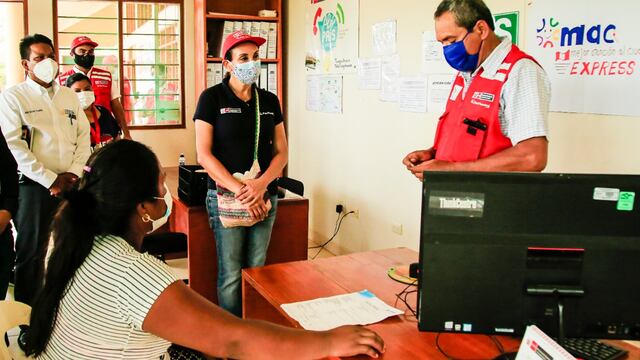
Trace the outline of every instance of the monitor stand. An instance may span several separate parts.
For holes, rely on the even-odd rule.
[[[527,286],[526,291],[528,295],[549,296],[555,296],[557,302],[558,320],[558,342],[561,346],[565,339],[564,318],[564,304],[563,299],[566,297],[579,297],[584,296],[585,291],[581,287],[575,286],[542,285],[533,285],[531,286]]]
[[[544,295],[546,296],[551,295],[555,296],[557,301],[558,323],[558,342],[561,346],[565,339],[564,330],[564,305],[563,298],[566,296],[580,296],[585,293],[582,289],[574,288],[560,288],[556,286],[540,285],[526,287],[527,294],[534,295]],[[491,360],[515,360],[518,352],[508,352],[499,355]]]

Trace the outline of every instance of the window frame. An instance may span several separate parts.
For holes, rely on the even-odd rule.
[[[124,67],[122,62],[124,51],[123,46],[123,15],[125,2],[134,3],[145,3],[152,4],[157,3],[178,5],[180,9],[180,53],[179,57],[180,61],[180,121],[178,124],[164,125],[129,125],[127,129],[134,130],[151,130],[174,129],[186,129],[185,106],[185,74],[184,39],[185,23],[184,19],[185,15],[185,8],[183,0],[100,0],[103,1],[109,1],[117,3],[118,9],[118,77],[119,88],[121,96],[121,104],[124,93],[124,81],[120,80],[124,78]],[[58,38],[58,0],[52,0],[53,10],[53,22],[54,50],[56,55],[59,55]]]
[[[0,2],[9,3],[22,3],[23,5],[23,20],[24,32],[24,36],[26,36],[29,34],[28,13],[28,0],[0,0]]]

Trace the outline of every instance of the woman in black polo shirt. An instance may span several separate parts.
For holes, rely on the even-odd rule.
[[[250,36],[238,31],[229,35],[223,43],[224,65],[228,73],[222,83],[205,90],[200,96],[194,117],[196,128],[196,141],[198,161],[205,169],[210,177],[207,204],[210,226],[214,229],[218,260],[218,301],[221,307],[238,316],[242,314],[240,281],[242,268],[264,265],[277,207],[277,188],[274,181],[281,173],[287,162],[288,148],[278,96],[257,87],[255,83],[260,73],[259,46],[265,43],[264,38]],[[250,227],[224,227],[219,217],[217,185],[232,191],[253,218],[261,221]],[[244,174],[258,164],[262,174],[256,179],[241,181],[231,174]],[[257,152],[254,148],[256,137],[259,138]]]

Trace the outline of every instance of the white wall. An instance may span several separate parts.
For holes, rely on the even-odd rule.
[[[310,237],[316,241],[323,241],[331,234],[336,215],[334,209],[337,202],[345,202],[348,209],[359,209],[360,218],[347,217],[340,234],[331,250],[339,253],[402,246],[417,249],[419,241],[420,213],[420,183],[408,173],[401,164],[402,157],[411,150],[430,147],[433,139],[439,113],[417,114],[399,112],[396,103],[385,103],[378,100],[378,91],[358,91],[355,75],[345,75],[344,80],[344,112],[341,116],[305,111],[306,77],[303,61],[305,54],[305,1],[291,0],[286,3],[287,93],[286,105],[289,124],[290,152],[289,175],[302,180],[306,187],[306,194],[310,199]],[[575,114],[551,113],[549,120],[550,155],[547,172],[564,172],[640,173],[640,151],[634,139],[640,131],[640,118]],[[360,0],[360,56],[371,56],[371,24],[391,18],[397,19],[398,39],[398,51],[401,57],[401,74],[406,75],[417,74],[421,68],[421,35],[424,30],[433,30],[433,15],[439,0],[398,0],[391,2]],[[485,0],[494,13],[518,10],[523,22],[526,17],[526,0]],[[390,230],[394,224],[403,226],[403,235],[397,235]]]
[[[415,114],[398,112],[396,104],[379,102],[376,91],[359,91],[353,74],[344,77],[344,115],[332,115],[305,111],[306,75],[303,63],[305,46],[304,29],[306,0],[285,0],[287,114],[290,148],[289,175],[304,181],[310,202],[310,237],[320,242],[332,233],[336,215],[334,209],[338,202],[346,203],[347,209],[359,209],[360,215],[357,219],[350,215],[344,222],[335,246],[330,248],[336,252],[357,251],[402,246],[417,249],[419,236],[420,202],[420,184],[401,166],[401,159],[408,151],[431,146],[438,114]],[[640,118],[552,113],[549,118],[550,136],[550,156],[547,172],[564,172],[640,173],[640,152],[634,138],[640,131]],[[394,17],[398,22],[398,49],[402,60],[401,69],[403,74],[410,75],[421,71],[421,31],[433,29],[432,15],[439,2],[435,0],[397,0],[391,3],[371,0],[360,0],[360,56],[371,56],[371,24]],[[188,162],[195,162],[194,126],[191,120],[198,94],[194,94],[194,18],[192,1],[185,1],[185,112],[187,128],[178,130],[142,130],[133,132],[134,139],[144,142],[155,150],[164,165],[176,165],[179,152],[184,152]],[[53,27],[51,0],[29,0],[29,27],[31,33],[39,32],[52,37]],[[518,10],[525,20],[526,0],[487,0],[489,7],[495,12]],[[404,235],[394,234],[390,229],[393,224],[403,225]]]
[[[179,154],[183,152],[187,159],[187,164],[196,163],[195,146],[195,127],[193,121],[191,120],[199,94],[195,94],[194,43],[194,7],[193,1],[184,1],[184,54],[185,78],[184,83],[185,89],[185,117],[186,129],[138,130],[132,131],[132,138],[151,147],[157,155],[164,166],[177,166]],[[29,0],[28,11],[29,33],[40,33],[53,39],[53,17],[52,0]]]

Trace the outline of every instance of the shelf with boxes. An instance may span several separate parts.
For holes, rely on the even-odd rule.
[[[244,21],[267,21],[278,22],[280,17],[255,16],[250,15],[232,14],[224,13],[210,12],[205,15],[207,19],[233,20]]]
[[[196,93],[198,94],[205,89],[221,82],[226,71],[222,65],[224,54],[221,54],[221,46],[225,38],[234,31],[241,30],[253,36],[259,36],[268,40],[260,49],[260,56],[262,68],[258,86],[276,94],[283,104],[282,73],[283,66],[282,25],[283,21],[281,0],[249,0],[237,1],[215,0],[195,0],[196,26]]]
[[[206,54],[207,58],[224,57],[225,54],[221,54],[221,45],[227,36],[236,31],[241,31],[252,36],[266,38],[266,43],[260,47],[260,59],[277,59],[278,31],[278,22],[241,20],[234,20],[217,18],[213,19],[207,18],[207,37],[206,42],[207,46],[207,50]],[[236,19],[241,19],[244,17],[238,17]]]

